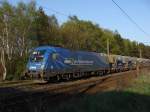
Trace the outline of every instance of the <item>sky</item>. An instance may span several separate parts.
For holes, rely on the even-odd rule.
[[[125,10],[128,15],[147,33],[147,35],[137,28],[121,11],[112,1],[113,0],[35,0],[37,4],[37,6],[42,6],[47,15],[50,15],[55,14],[60,24],[67,21],[68,19],[67,15],[70,16],[70,15],[74,15],[78,16],[79,19],[92,21],[94,23],[99,24],[100,27],[105,28],[106,28],[113,31],[117,30],[121,35],[124,39],[125,38],[129,39],[133,41],[134,40],[138,42],[142,42],[145,44],[150,45],[150,0],[114,0],[121,8]],[[30,2],[32,0],[8,0],[11,4],[15,5],[19,2],[22,1],[26,3]],[[61,12],[59,13],[59,14],[55,12],[56,11]],[[64,13],[62,14],[61,15],[60,13]]]

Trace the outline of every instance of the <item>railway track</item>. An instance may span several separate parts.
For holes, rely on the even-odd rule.
[[[38,83],[38,81],[26,80],[20,80],[16,81],[8,81],[0,82],[0,88],[12,87],[23,86],[34,84]]]
[[[35,85],[32,88],[31,86],[24,88],[20,87],[14,88],[18,90],[19,90],[18,93],[11,94],[4,96],[6,97],[1,97],[0,102],[3,106],[2,109],[5,109],[9,107],[13,107],[14,105],[18,105],[23,104],[28,101],[29,102],[34,102],[34,100],[39,99],[47,99],[47,98],[51,99],[51,101],[58,99],[65,95],[73,94],[90,93],[94,93],[100,90],[103,91],[115,88],[120,89],[122,85],[123,86],[124,86],[126,81],[130,79],[132,79],[136,77],[136,70],[131,71],[125,72],[113,74],[102,77],[93,77],[88,79],[84,79],[71,82],[63,82],[56,84]]]
[[[18,111],[23,110],[25,112],[29,110],[24,110],[25,107],[26,105],[27,107],[25,108],[30,108],[30,106],[35,106],[35,102],[45,101],[48,100],[48,103],[52,103],[53,104],[57,102],[60,103],[60,101],[66,100],[72,96],[73,95],[82,95],[88,93],[95,93],[101,91],[113,90],[114,89],[118,90],[122,89],[122,87],[129,85],[132,81],[137,75],[137,71],[135,70],[131,71],[124,72],[118,73],[116,73],[101,77],[92,77],[87,79],[83,79],[79,80],[66,82],[54,83],[44,84],[24,85],[20,86],[8,87],[10,90],[9,94],[5,95],[7,94],[2,95],[2,93],[0,90],[0,110],[7,112],[7,111],[12,110]],[[1,88],[4,89],[6,88]],[[15,92],[12,91],[17,91]]]

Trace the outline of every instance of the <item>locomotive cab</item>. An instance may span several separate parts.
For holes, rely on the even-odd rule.
[[[47,59],[46,58],[46,50],[42,49],[43,50],[34,50],[31,54],[30,56],[27,64],[25,76],[27,76],[31,78],[34,78],[32,77],[37,78],[43,78],[45,68],[45,64]]]

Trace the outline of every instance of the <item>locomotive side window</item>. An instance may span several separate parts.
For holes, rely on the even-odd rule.
[[[57,60],[59,58],[59,54],[57,53],[52,53],[52,60]]]

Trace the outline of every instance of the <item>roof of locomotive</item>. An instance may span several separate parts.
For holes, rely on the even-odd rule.
[[[38,47],[37,47],[33,50],[43,50],[52,51],[56,51],[56,49],[59,49],[68,50],[65,48],[52,46],[40,46]]]
[[[41,46],[37,47],[33,50],[49,50],[47,51],[52,50],[54,51],[59,49],[60,50],[68,50],[81,52],[92,53],[96,53],[98,52],[86,51],[78,50],[74,50],[66,48],[55,46]]]
[[[35,48],[34,50],[54,50],[55,51],[57,47],[57,49],[71,50],[66,48],[63,48],[63,47],[58,47],[58,46],[40,46]],[[137,60],[147,60],[148,61],[149,60],[150,61],[149,59],[144,59],[144,58],[130,57],[131,56],[111,55],[111,56],[115,56],[115,57],[126,57],[127,58],[137,59]],[[77,51],[79,51],[79,52],[89,52],[89,51],[80,51],[80,50],[77,50]],[[100,53],[102,55],[103,54],[103,55],[108,55],[104,53]],[[94,52],[97,53],[97,52]],[[76,50],[75,50],[76,51]]]
[[[47,50],[52,49],[55,47],[49,46],[38,46],[40,47],[36,47],[35,50],[42,50],[49,49]]]

